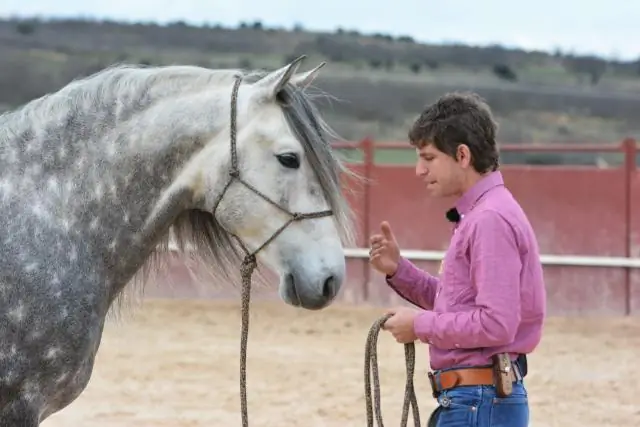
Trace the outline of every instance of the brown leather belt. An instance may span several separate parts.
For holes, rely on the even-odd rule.
[[[474,386],[485,385],[490,386],[495,385],[495,374],[492,367],[479,367],[477,368],[467,368],[455,369],[444,371],[440,371],[436,373],[430,372],[428,374],[433,394],[436,398],[442,391],[454,388],[460,386]],[[516,364],[512,363],[508,374],[511,380],[514,382],[522,378]]]

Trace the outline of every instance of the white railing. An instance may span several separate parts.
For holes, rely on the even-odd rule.
[[[543,265],[585,266],[586,267],[611,267],[634,268],[640,268],[640,258],[597,256],[565,255],[555,255],[543,254],[539,257]],[[440,261],[443,259],[445,252],[440,251],[408,250],[404,250],[400,253],[408,259],[415,261]],[[365,259],[369,257],[368,248],[345,248],[345,256],[348,258],[356,258]],[[176,251],[177,247],[172,243],[169,243],[169,251]]]
[[[540,257],[542,264],[549,265],[581,266],[596,267],[611,267],[640,268],[640,258],[615,257],[597,256],[563,255],[554,255],[542,254]],[[400,253],[408,259],[416,261],[439,261],[443,259],[445,252],[439,251],[405,250]],[[344,250],[347,258],[369,258],[368,249],[362,248],[349,248]]]

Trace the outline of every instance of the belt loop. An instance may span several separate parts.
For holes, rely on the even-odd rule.
[[[429,381],[432,389],[432,394],[433,398],[438,398],[440,394],[439,390],[441,390],[442,386],[440,382],[440,379],[438,374],[431,371],[429,371],[428,374]]]

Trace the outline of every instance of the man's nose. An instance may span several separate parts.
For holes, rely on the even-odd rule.
[[[427,174],[428,173],[428,169],[421,163],[423,162],[418,162],[416,165],[415,171],[417,176],[422,176]]]

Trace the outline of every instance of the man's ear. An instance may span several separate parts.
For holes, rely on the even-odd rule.
[[[456,152],[456,158],[457,162],[461,164],[461,166],[466,168],[467,167],[472,164],[471,163],[471,153],[469,147],[465,144],[461,144],[457,147]]]

